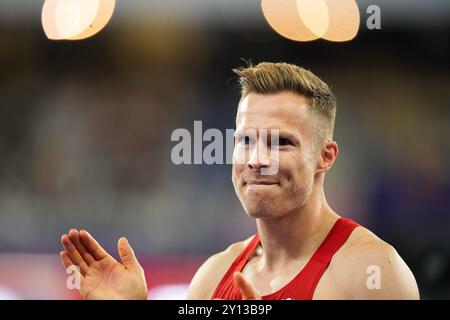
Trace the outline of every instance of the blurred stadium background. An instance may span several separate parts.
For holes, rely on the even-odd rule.
[[[151,298],[182,298],[197,267],[210,255],[255,232],[254,221],[246,216],[233,191],[229,165],[174,165],[171,161],[171,132],[178,127],[193,130],[193,120],[202,120],[204,128],[232,129],[239,93],[231,68],[243,65],[241,58],[262,61],[287,61],[307,67],[331,84],[338,98],[336,137],[341,149],[340,156],[326,183],[329,203],[341,214],[356,220],[396,247],[413,271],[424,299],[450,298],[450,143],[450,78],[449,74],[450,38],[450,4],[448,0],[358,1],[362,21],[358,36],[350,42],[334,43],[321,40],[303,43],[286,40],[275,33],[263,19],[259,0],[233,1],[118,0],[112,20],[102,32],[84,41],[49,41],[43,32],[40,17],[43,0],[1,0],[0,8],[0,297],[6,299],[55,299],[80,298],[76,292],[66,289],[66,275],[59,263],[60,236],[72,227],[88,229],[107,250],[117,256],[116,245],[119,235],[127,236],[147,271]],[[366,9],[370,3],[381,6],[382,30],[365,29]]]

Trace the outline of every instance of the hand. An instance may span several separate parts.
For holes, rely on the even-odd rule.
[[[88,232],[83,230],[79,232],[75,229],[71,229],[68,234],[64,234],[60,240],[65,250],[61,251],[60,256],[62,264],[66,269],[73,264],[80,268],[80,293],[83,299],[147,299],[147,287],[144,272],[126,238],[123,237],[118,240],[118,250],[122,263],[117,262],[112,256],[108,254]]]
[[[240,289],[242,297],[242,300],[262,300],[262,298],[260,294],[259,293],[249,281],[245,279],[241,272],[235,272],[233,275],[235,285]]]

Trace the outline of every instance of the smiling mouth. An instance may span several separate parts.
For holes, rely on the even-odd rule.
[[[266,186],[275,185],[279,184],[277,182],[269,181],[248,181],[244,183],[249,186],[251,185],[260,186]]]

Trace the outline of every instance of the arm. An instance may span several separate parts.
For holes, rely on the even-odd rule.
[[[409,268],[404,261],[393,247],[380,239],[374,236],[369,235],[351,244],[343,250],[336,262],[336,266],[332,268],[340,292],[344,293],[342,299],[358,299],[413,300],[420,299],[419,292],[414,276]]]

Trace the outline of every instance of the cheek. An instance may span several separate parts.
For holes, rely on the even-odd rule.
[[[289,179],[292,179],[292,177],[297,175],[304,170],[304,167],[301,156],[297,153],[289,153],[291,154],[284,153],[280,153],[279,156],[279,161],[278,161],[280,172],[283,176],[289,177]]]
[[[234,163],[233,162],[232,169],[232,181],[235,186],[237,182],[238,183],[240,175],[243,169],[243,165],[238,164]]]
[[[295,155],[283,156],[280,155],[279,167],[280,177],[284,179],[288,182],[292,182],[296,184],[302,184],[308,180],[310,176],[310,167],[305,159],[302,158],[302,155],[296,154]]]

